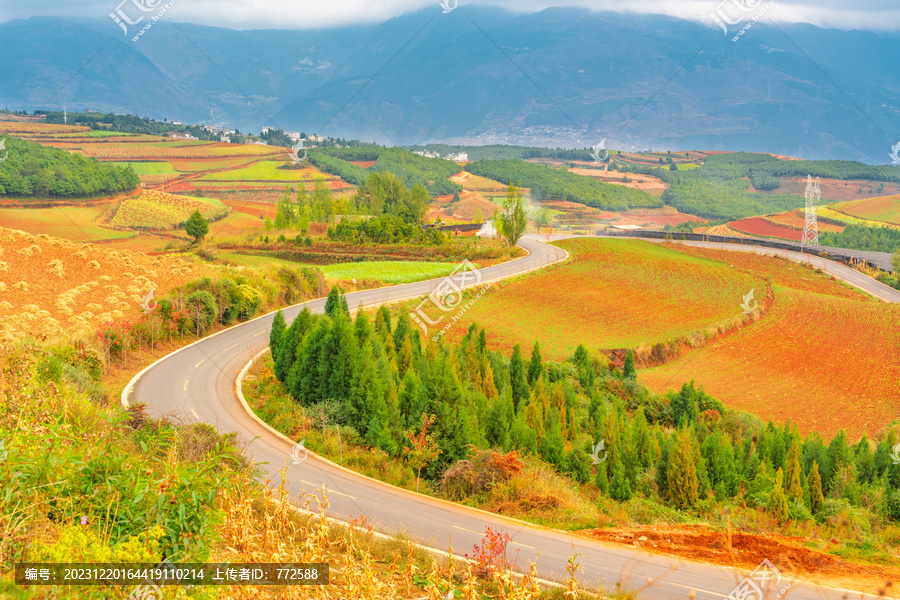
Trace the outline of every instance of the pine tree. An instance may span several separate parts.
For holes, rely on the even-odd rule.
[[[676,436],[669,452],[667,470],[667,488],[672,505],[680,508],[693,506],[698,501],[698,479],[693,454],[693,441],[689,430],[682,428]]]
[[[766,510],[782,524],[789,518],[789,510],[787,500],[785,496],[783,485],[783,471],[779,468],[776,474],[775,485],[768,499]]]
[[[528,399],[530,395],[530,391],[527,380],[521,355],[521,347],[517,344],[514,348],[509,364],[510,383],[515,412],[516,410],[517,414],[522,406],[522,401]]]
[[[486,440],[493,447],[507,449],[510,444],[510,431],[514,417],[512,402],[508,393],[505,393],[495,398],[491,404],[484,426]]]
[[[629,501],[632,497],[632,491],[628,480],[625,475],[625,467],[620,461],[615,467],[612,480],[609,485],[609,494],[612,499],[619,501]]]
[[[326,300],[324,311],[325,314],[333,317],[341,308],[341,297],[340,292],[337,286],[333,286]]]
[[[281,310],[278,310],[273,318],[272,326],[270,332],[270,350],[273,362],[277,362],[278,352],[282,337],[287,327],[285,319]]]
[[[821,478],[819,472],[818,462],[814,461],[812,467],[809,472],[807,478],[807,485],[809,492],[809,509],[814,516],[822,510],[824,503]]]
[[[803,499],[803,491],[801,479],[802,473],[799,458],[800,455],[798,441],[794,439],[790,447],[786,461],[785,480],[785,492],[787,497],[795,499]]]
[[[636,374],[633,351],[628,350],[624,363],[623,368],[623,377],[633,379],[636,377]]]
[[[374,330],[382,337],[383,341],[387,341],[390,336],[392,340],[391,325],[391,318],[390,313],[386,307],[383,304],[376,313],[375,319]]]
[[[563,458],[565,447],[565,441],[562,434],[561,425],[557,412],[551,411],[545,418],[544,425],[545,435],[539,439],[538,447],[542,458],[559,469],[563,466]]]
[[[405,341],[410,337],[412,329],[411,320],[408,313],[402,312],[397,320],[396,327],[392,334],[395,350],[399,353]]]
[[[530,362],[529,361],[527,380],[530,385],[534,385],[534,384],[543,372],[542,361],[539,344],[536,340],[533,349]]]
[[[597,469],[597,473],[595,477],[595,484],[604,494],[608,493],[609,487],[609,483],[607,473],[605,466],[601,464]]]
[[[314,321],[314,317],[308,308],[304,308],[282,335],[274,368],[275,377],[283,383],[287,383],[288,375],[295,362],[302,362],[302,356],[297,356],[297,350],[308,330]],[[287,390],[292,390],[290,385]]]
[[[684,383],[680,391],[674,394],[670,393],[670,403],[673,415],[673,421],[676,427],[691,423],[696,420],[697,410],[697,400],[698,392],[695,388],[693,380],[690,384]]]
[[[830,441],[827,451],[827,464],[823,466],[822,477],[824,490],[830,490],[833,479],[849,461],[849,449],[845,432],[842,430]]]

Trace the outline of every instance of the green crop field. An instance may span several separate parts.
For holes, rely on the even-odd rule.
[[[177,174],[177,172],[169,162],[129,162],[127,163],[121,163],[123,167],[126,165],[131,166],[137,175]]]
[[[276,168],[287,163],[274,161],[261,161],[244,168],[212,174],[202,178],[206,180],[231,181],[309,181],[320,175],[315,169],[307,168],[295,170],[281,169]]]
[[[458,265],[454,263],[430,262],[382,261],[368,261],[366,262],[333,264],[318,267],[324,274],[327,279],[338,280],[376,280],[393,285],[435,278],[444,277],[452,273]]]

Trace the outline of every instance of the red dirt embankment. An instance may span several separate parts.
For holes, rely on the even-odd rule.
[[[804,537],[791,537],[768,534],[760,535],[736,531],[717,531],[705,526],[696,525],[634,527],[585,530],[578,532],[586,537],[605,542],[626,545],[648,551],[693,560],[734,567],[748,574],[767,558],[789,579],[809,581],[819,584],[864,591],[879,596],[883,595],[900,576],[900,567],[848,562],[827,552],[838,540],[826,540],[823,546],[824,551],[806,547],[809,540]]]

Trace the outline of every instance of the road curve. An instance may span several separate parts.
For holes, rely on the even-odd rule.
[[[165,357],[138,373],[122,392],[123,405],[143,403],[154,417],[171,416],[210,423],[222,433],[236,432],[248,444],[247,453],[263,467],[271,481],[280,481],[279,471],[286,467],[288,491],[294,496],[326,486],[330,492],[330,516],[346,521],[363,515],[376,530],[390,534],[401,533],[418,542],[437,549],[466,552],[482,539],[486,526],[510,534],[509,558],[519,569],[526,569],[531,561],[536,561],[540,578],[564,582],[566,561],[576,552],[583,571],[578,576],[582,586],[639,590],[639,597],[654,600],[692,597],[713,600],[725,598],[748,573],[718,566],[685,561],[620,546],[607,545],[561,531],[536,526],[406,491],[349,471],[312,454],[301,464],[292,464],[292,443],[262,424],[242,407],[235,382],[248,361],[267,346],[273,313],[208,336]],[[520,244],[530,255],[480,271],[484,282],[510,277],[565,259],[566,252],[541,242],[536,236],[526,236]],[[440,280],[434,280],[347,294],[350,307],[365,306],[428,295]],[[780,598],[803,600],[848,598],[847,592],[796,581]],[[283,310],[288,323],[306,306],[316,313],[324,309],[324,298]],[[828,261],[828,272],[849,279],[852,272],[838,274],[838,264]],[[774,598],[787,583],[786,579],[765,597]],[[735,246],[737,250],[754,251],[748,246]],[[853,598],[875,598],[854,593]]]

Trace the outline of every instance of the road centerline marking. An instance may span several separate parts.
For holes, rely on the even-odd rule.
[[[670,585],[680,587],[686,589],[696,592],[700,592],[723,598],[729,598],[729,596],[707,590],[702,589],[694,586],[688,586],[671,582],[666,582]]]
[[[328,490],[328,494],[335,494],[340,495],[354,500],[358,499],[356,497],[336,491],[330,488]],[[320,489],[324,484],[315,484],[311,482],[304,480],[298,480],[302,483],[312,486],[317,489]]]
[[[483,532],[473,531],[473,530],[453,525],[453,528],[473,533],[480,536],[483,535]]]
[[[200,365],[207,359],[203,358],[196,364],[194,368],[196,368],[200,366]]]
[[[186,391],[188,386],[189,380],[185,380],[184,387],[184,391]]]

